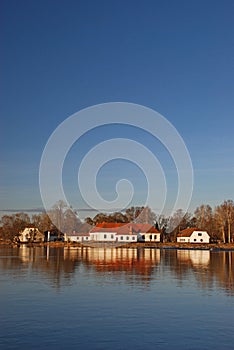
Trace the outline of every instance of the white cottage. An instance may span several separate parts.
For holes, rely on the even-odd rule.
[[[160,242],[160,232],[153,226],[149,224],[135,224],[133,225],[133,229],[136,233],[137,232],[139,242]]]
[[[17,236],[16,240],[21,243],[25,243],[34,242],[34,243],[39,242],[43,242],[44,240],[44,234],[40,232],[38,228],[32,227],[26,227],[24,230],[20,231],[18,236]]]
[[[188,228],[184,230],[183,230],[178,234],[177,238],[177,242],[180,243],[210,243],[210,237],[206,230],[204,231],[197,228]]]

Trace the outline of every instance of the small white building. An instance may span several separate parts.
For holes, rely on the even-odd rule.
[[[38,228],[32,227],[26,227],[25,229],[19,232],[19,235],[18,235],[16,240],[20,242],[21,243],[26,243],[35,242],[33,243],[39,242],[43,242],[44,240],[44,234],[40,232]]]
[[[133,224],[129,223],[131,224],[124,224],[124,225],[119,227],[117,231],[116,240],[116,241],[121,242],[129,243],[133,242],[137,242],[137,238],[138,238],[137,234],[133,229]]]
[[[210,243],[210,237],[206,230],[204,231],[197,228],[188,228],[186,229],[181,231],[177,236],[177,242],[180,243]]]
[[[160,242],[160,232],[153,226],[149,224],[133,224],[133,232],[134,230],[137,234],[138,240],[140,242]]]

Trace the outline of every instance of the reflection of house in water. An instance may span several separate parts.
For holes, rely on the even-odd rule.
[[[36,271],[43,275],[44,277],[53,287],[58,288],[66,281],[66,284],[70,282],[72,275],[71,273],[75,272],[75,268],[77,267],[78,263],[77,261],[73,261],[70,259],[64,259],[63,247],[58,247],[54,248],[49,246],[43,247],[44,246],[31,247],[27,245],[22,245],[18,248],[16,248],[17,255],[19,259],[17,259],[19,265],[26,267],[31,270]]]
[[[68,247],[64,249],[64,258],[67,259],[81,260],[85,265],[95,267],[95,270],[100,273],[111,272],[115,273],[124,272],[129,276],[135,275],[139,275],[146,280],[151,276],[155,268],[160,262],[160,250],[156,249],[144,248],[145,249],[137,248],[103,248],[105,247],[93,248],[88,247],[76,248]]]
[[[22,245],[18,251],[19,253],[19,258],[20,258],[22,262],[27,263],[35,260],[36,255],[35,254],[35,250],[29,249],[30,248],[26,245]]]
[[[178,261],[182,261],[186,263],[192,263],[192,265],[196,266],[201,265],[206,266],[209,264],[210,260],[210,251],[208,250],[177,250],[177,257]]]
[[[95,278],[100,279],[101,283],[118,283],[124,280],[127,284],[132,285],[140,284],[148,286],[151,281],[157,277],[163,283],[162,275],[169,272],[168,279],[172,275],[181,284],[190,280],[195,281],[202,290],[212,290],[216,285],[218,289],[224,290],[230,295],[234,296],[234,270],[233,266],[234,258],[234,252],[229,251],[221,252],[205,250],[164,250],[145,248],[111,248],[65,247],[37,246],[31,247],[27,245],[20,245],[20,247],[5,246],[1,247],[0,269],[8,274],[12,274],[16,279],[20,279],[24,276],[26,271],[36,272],[43,283],[47,283],[56,288],[69,285],[81,277]]]

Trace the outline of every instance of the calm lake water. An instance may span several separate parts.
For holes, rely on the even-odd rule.
[[[234,349],[234,253],[184,250],[135,249],[111,248],[57,248],[20,246],[20,248],[0,247],[0,299],[1,307],[0,330],[0,349],[114,349],[187,349]]]

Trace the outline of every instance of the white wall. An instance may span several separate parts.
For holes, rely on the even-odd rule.
[[[177,242],[184,243],[189,243],[190,241],[190,237],[177,237]]]
[[[98,241],[107,241],[111,242],[116,241],[116,232],[94,232],[92,233],[91,231],[90,236],[91,240]]]
[[[143,242],[160,242],[160,233],[139,233],[138,236],[138,241]]]
[[[71,241],[72,242],[82,242],[89,241],[90,239],[90,237],[88,236],[70,235],[67,235],[67,240]]]
[[[207,232],[205,231],[194,231],[190,237],[190,242],[193,243],[209,243],[210,239],[210,238]]]
[[[147,233],[145,236],[145,242],[160,242],[160,234],[158,233],[159,234],[153,233]]]
[[[123,234],[125,235],[118,235],[117,238],[118,242],[137,242],[137,235],[129,235]]]

